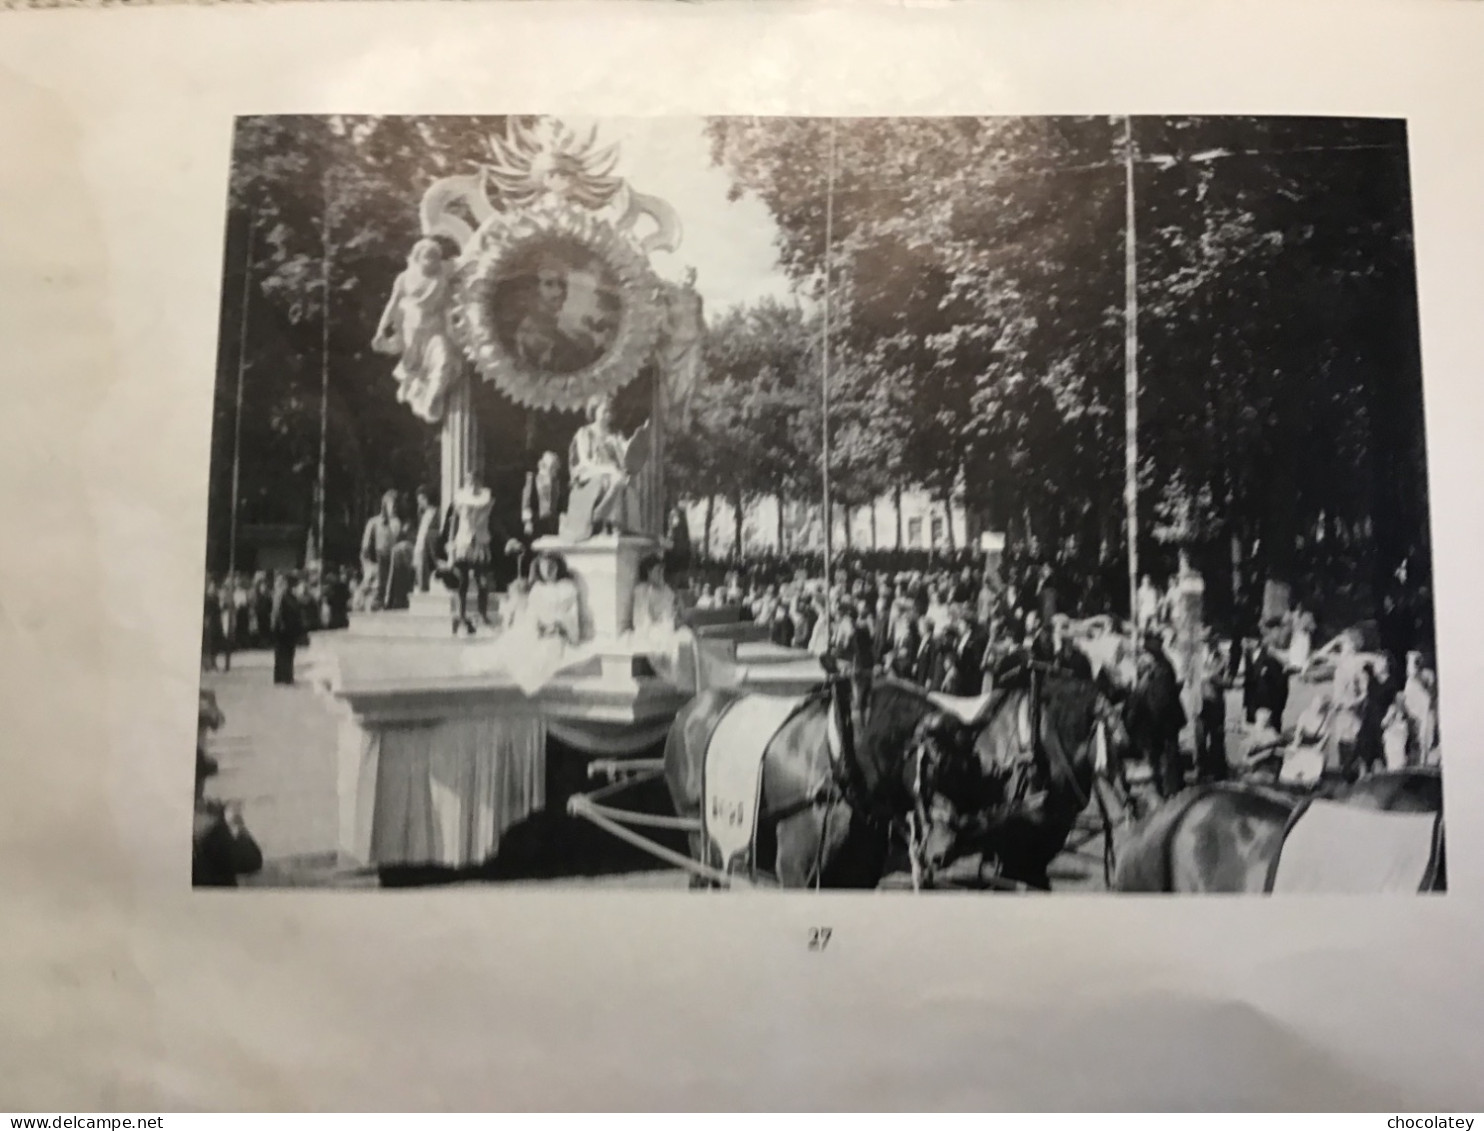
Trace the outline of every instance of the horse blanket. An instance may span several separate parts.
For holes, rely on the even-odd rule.
[[[704,755],[702,786],[702,816],[705,839],[719,857],[719,867],[725,872],[754,845],[761,805],[762,763],[772,739],[804,702],[804,697],[745,695],[735,700],[721,717],[708,739]]]
[[[1377,894],[1428,890],[1434,877],[1441,834],[1441,814],[1374,810],[1325,800],[1315,800],[1299,811],[1290,823],[1268,882],[1268,890],[1276,894]]]

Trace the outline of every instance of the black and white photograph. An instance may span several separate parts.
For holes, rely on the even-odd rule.
[[[228,181],[210,454],[192,863],[194,887],[636,890],[883,889],[898,893],[1420,893],[1446,890],[1438,663],[1408,129],[1404,119],[1222,116],[633,118],[303,115],[237,118]]]

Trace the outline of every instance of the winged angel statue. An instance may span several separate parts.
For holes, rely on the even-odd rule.
[[[613,173],[619,158],[618,144],[598,148],[595,125],[581,135],[555,119],[511,120],[504,135],[489,136],[489,159],[472,173],[441,179],[428,188],[420,205],[422,237],[409,256],[408,269],[399,276],[373,343],[379,351],[400,356],[396,370],[400,399],[426,421],[439,421],[448,389],[460,374],[460,363],[450,333],[456,262],[444,258],[439,241],[452,242],[461,258],[475,251],[478,231],[493,218],[565,206],[602,219],[645,259],[651,252],[678,250],[683,235],[678,214],[665,200],[635,191],[624,178]],[[657,355],[666,372],[673,402],[684,413],[696,382],[704,334],[703,312],[691,269],[682,285],[665,285]]]

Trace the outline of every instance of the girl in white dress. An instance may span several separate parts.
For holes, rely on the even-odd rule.
[[[540,554],[535,561],[532,580],[522,606],[500,637],[486,645],[477,644],[464,651],[464,670],[474,672],[504,672],[529,696],[536,696],[559,672],[586,659],[590,652],[582,645],[579,591],[562,558],[550,552]]]
[[[680,622],[680,606],[677,596],[666,581],[663,557],[652,554],[641,562],[640,577],[634,588],[632,617],[633,625],[632,639],[636,650],[644,655],[659,676],[684,691],[695,691],[695,675],[693,662],[687,662],[687,655],[693,655],[695,635]]]

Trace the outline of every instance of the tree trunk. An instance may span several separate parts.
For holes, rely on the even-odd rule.
[[[895,535],[895,548],[899,550],[903,548],[902,492],[899,486],[894,489]]]
[[[954,530],[951,489],[943,491],[943,503],[945,510],[945,532],[947,549],[951,554],[956,548],[956,538]]]
[[[872,501],[870,515],[871,547],[874,552],[879,549],[877,517],[875,500]]]
[[[740,493],[733,499],[734,513],[734,533],[733,556],[738,561],[742,560],[744,547],[744,516],[743,499]]]
[[[1234,528],[1230,535],[1231,594],[1234,625],[1241,626],[1243,615],[1242,601],[1243,597],[1243,541],[1239,533]]]
[[[845,552],[848,553],[852,550],[851,524],[852,512],[852,508],[848,503],[843,505],[842,509],[843,513],[843,547]]]
[[[705,526],[703,538],[703,556],[708,562],[711,557],[711,538],[714,515],[715,494],[708,494],[706,499],[705,520]]]
[[[776,495],[777,541],[778,552],[781,556],[788,551],[784,541],[785,530],[784,513],[785,501],[783,495],[780,493]]]

